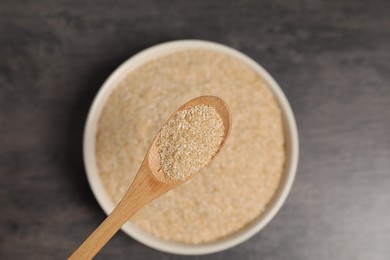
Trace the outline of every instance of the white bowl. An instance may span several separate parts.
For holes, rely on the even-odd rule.
[[[88,115],[84,133],[83,153],[86,170],[89,183],[96,198],[107,215],[113,210],[114,205],[104,188],[100,179],[96,164],[95,151],[95,139],[97,128],[98,119],[105,104],[111,93],[122,79],[130,72],[147,62],[167,54],[183,50],[197,48],[204,48],[219,51],[227,54],[236,58],[250,67],[263,78],[273,93],[282,111],[284,123],[286,140],[286,163],[282,181],[276,194],[264,213],[256,220],[251,224],[239,231],[223,239],[210,243],[195,245],[191,245],[180,243],[169,242],[155,237],[138,228],[129,221],[122,228],[123,231],[138,241],[150,247],[166,252],[185,255],[198,255],[218,252],[232,247],[243,242],[261,230],[275,215],[281,207],[285,200],[291,188],[295,175],[298,159],[298,140],[297,129],[295,119],[290,106],[280,87],[270,75],[260,65],[250,58],[238,51],[226,46],[216,43],[198,40],[180,40],[159,44],[149,48],[135,55],[123,63],[120,67],[116,69],[104,83],[94,100]]]

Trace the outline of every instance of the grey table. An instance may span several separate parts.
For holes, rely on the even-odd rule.
[[[301,154],[296,180],[289,198],[280,212],[266,228],[248,241],[232,249],[212,255],[196,257],[191,259],[368,259],[383,260],[390,258],[390,1],[366,0],[336,1],[315,0],[304,1],[131,1],[127,0],[111,1],[102,0],[86,1],[27,1],[1,0],[0,8],[0,259],[64,259],[106,217],[92,195],[85,176],[81,154],[83,125],[92,99],[107,76],[124,60],[146,47],[169,40],[195,38],[221,42],[246,53],[262,64],[280,83],[291,103],[296,116],[300,134]],[[96,259],[181,259],[182,257],[159,252],[138,243],[123,233],[118,233]]]

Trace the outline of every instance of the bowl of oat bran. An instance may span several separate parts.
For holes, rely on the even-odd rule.
[[[180,105],[197,96],[206,95],[219,96],[227,102],[231,110],[233,122],[230,136],[224,148],[207,169],[195,178],[157,199],[138,212],[122,227],[123,231],[138,241],[152,248],[176,254],[195,255],[218,252],[234,246],[248,239],[262,229],[274,216],[285,201],[294,179],[298,158],[298,139],[296,123],[288,101],[275,80],[258,64],[247,56],[229,47],[216,43],[197,40],[180,40],[156,45],[137,54],[125,62],[111,74],[97,94],[90,110],[85,128],[83,149],[85,166],[89,183],[96,198],[106,214],[110,213],[129,187],[153,138],[163,123]]]

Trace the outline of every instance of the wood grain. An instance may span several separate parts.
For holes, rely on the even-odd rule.
[[[212,40],[231,46],[249,55],[265,67],[281,85],[291,104],[297,120],[300,138],[300,161],[295,183],[284,207],[263,231],[243,244],[230,250],[208,256],[197,256],[197,260],[245,259],[250,260],[264,259],[319,260],[332,259],[389,260],[390,208],[390,78],[390,0],[293,1],[230,0],[222,1],[190,1],[174,0],[169,2],[156,0],[144,1],[127,0],[61,1],[25,1],[1,0],[0,8],[0,259],[65,259],[106,217],[94,198],[87,182],[82,159],[82,134],[87,113],[93,98],[104,81],[117,66],[132,55],[152,45],[170,40],[190,38]],[[153,250],[119,232],[95,259],[182,259],[180,257]]]

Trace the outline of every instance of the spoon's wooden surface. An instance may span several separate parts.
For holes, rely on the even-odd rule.
[[[173,181],[167,177],[161,169],[159,158],[158,148],[156,144],[159,134],[158,132],[147,153],[133,182],[121,201],[105,220],[81,245],[68,259],[92,259],[111,238],[135,213],[148,203],[181,184],[187,181],[195,175],[183,181],[179,180]],[[184,110],[199,105],[205,105],[214,107],[221,117],[223,121],[224,129],[224,133],[223,140],[219,148],[214,156],[218,153],[226,141],[230,131],[231,125],[231,114],[225,102],[220,98],[213,96],[201,96],[190,101],[179,108],[171,117],[179,111]]]

